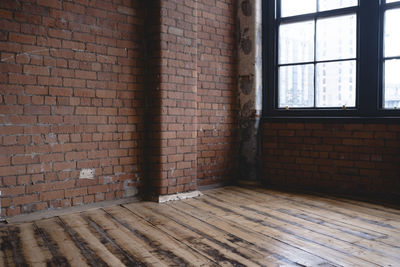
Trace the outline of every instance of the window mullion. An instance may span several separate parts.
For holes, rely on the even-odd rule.
[[[277,63],[277,52],[276,45],[278,37],[277,35],[275,21],[276,10],[277,6],[275,5],[276,1],[263,1],[262,5],[263,11],[264,16],[263,17],[264,28],[263,35],[264,35],[263,39],[264,45],[263,43],[264,50],[263,57],[264,57],[263,61],[266,66],[267,73],[264,71],[263,83],[265,88],[264,106],[263,109],[265,114],[272,114],[275,108],[276,98],[276,94],[275,90],[276,86],[276,79],[277,81],[275,66]]]
[[[317,83],[317,62],[317,57],[316,59],[317,53],[317,18],[314,18],[314,100],[313,107],[316,108],[316,104],[317,88],[316,89]],[[317,3],[317,12],[318,10],[318,2],[320,1],[316,1]]]

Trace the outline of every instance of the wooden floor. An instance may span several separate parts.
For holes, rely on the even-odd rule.
[[[234,187],[227,187],[205,191],[203,196],[193,199],[161,204],[142,202],[126,204],[55,217],[23,224],[5,226],[0,228],[1,260],[0,264],[4,266],[201,266],[400,266],[400,210],[349,200],[283,193],[269,190]]]

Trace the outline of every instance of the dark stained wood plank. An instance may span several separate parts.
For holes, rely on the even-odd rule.
[[[165,213],[166,205],[164,204],[148,203],[141,203],[141,205],[131,204],[123,205],[134,213],[150,222],[158,228],[159,228],[181,242],[193,248],[212,260],[220,266],[259,266],[239,253],[233,253],[236,252],[235,248],[224,242],[219,241],[210,236],[198,232],[191,227],[187,222],[178,220],[170,217]]]
[[[109,217],[105,211],[101,210],[95,210],[84,213],[85,215],[97,224],[107,235],[113,239],[118,246],[122,248],[140,262],[144,263],[145,265],[156,266],[169,266],[170,261],[154,253],[154,249],[146,242],[126,228],[118,222]]]
[[[312,206],[313,207],[317,207],[343,215],[359,221],[363,221],[375,225],[379,228],[383,228],[400,233],[400,219],[390,219],[386,213],[384,216],[378,214],[370,209],[369,212],[364,212],[366,211],[353,205],[348,205],[344,202],[340,201],[333,201],[333,200],[312,195],[296,195],[288,193],[282,193],[276,196],[283,198],[289,198],[300,203]],[[269,192],[265,189],[256,189],[257,192]]]
[[[195,203],[195,207],[206,210],[211,210],[217,213],[222,211],[228,213],[227,218],[239,221],[241,225],[245,225],[250,228],[263,234],[280,240],[286,240],[290,243],[295,245],[310,253],[318,253],[323,258],[344,266],[353,265],[360,262],[365,265],[373,266],[377,266],[380,264],[375,264],[367,259],[360,258],[356,258],[355,255],[340,247],[329,239],[321,235],[317,235],[308,230],[297,227],[293,227],[288,224],[277,222],[272,218],[265,218],[265,216],[250,211],[242,210],[227,203],[218,202],[210,198]],[[354,253],[359,251],[351,247],[341,243],[346,248],[352,250]],[[333,247],[329,245],[333,243]]]
[[[273,257],[273,255],[266,250],[260,252],[256,250],[254,245],[243,240],[236,236],[234,232],[229,233],[221,229],[215,227],[206,221],[214,222],[206,214],[205,218],[201,216],[199,217],[192,216],[188,213],[183,212],[174,204],[179,204],[179,201],[172,204],[163,206],[164,214],[170,218],[172,218],[177,222],[199,235],[204,237],[211,241],[215,242],[237,254],[258,264],[264,266],[270,266],[274,264],[291,265],[295,265],[294,262],[288,261],[284,262],[279,261],[284,257]]]
[[[79,248],[83,251],[88,254],[88,257],[98,262],[98,266],[104,265],[107,266],[125,266],[125,264],[120,261],[120,259],[110,252],[104,245],[89,229],[86,221],[81,217],[77,214],[74,214],[66,216],[61,216],[60,219],[66,230],[67,228],[70,235],[74,236],[75,242],[81,243],[82,248]]]
[[[89,266],[89,264],[84,256],[82,255],[80,250],[71,239],[70,237],[59,224],[59,221],[57,217],[49,219],[34,222],[38,230],[46,240],[55,255],[56,259],[64,266]]]
[[[38,227],[35,223],[31,223],[34,230],[34,234],[37,242],[44,252],[47,249],[51,254],[51,261],[47,263],[47,266],[63,266],[67,267],[71,265],[69,263],[67,259],[67,258],[62,255],[59,248],[57,244],[52,238],[47,231]]]
[[[377,227],[375,223],[371,223],[368,221],[357,220],[332,211],[327,210],[311,204],[303,204],[291,198],[283,197],[275,192],[274,191],[269,194],[257,192],[257,190],[252,190],[240,188],[232,188],[228,192],[234,192],[234,195],[243,195],[246,199],[246,201],[252,201],[257,203],[260,205],[264,205],[267,203],[271,207],[281,210],[285,207],[298,213],[303,217],[306,217],[312,220],[323,221],[327,221],[334,227],[340,227],[340,229],[348,229],[349,234],[350,233],[366,236],[378,242],[387,245],[396,249],[400,249],[400,235],[397,233],[385,228]],[[218,192],[222,194],[224,189]]]
[[[322,214],[330,219],[338,221],[345,222],[354,226],[358,226],[381,234],[387,237],[389,236],[400,237],[400,232],[394,227],[386,223],[385,219],[373,218],[372,220],[359,216],[353,215],[351,211],[342,212],[317,201],[308,200],[299,196],[295,197],[286,196],[283,194],[278,195],[265,190],[261,191],[257,189],[253,190],[242,188],[232,188],[233,191],[240,193],[244,195],[249,195],[249,198],[254,200],[255,197],[259,201],[282,201],[282,203],[286,203],[303,210],[307,210],[311,214]]]
[[[277,210],[270,207],[264,203],[250,204],[246,205],[242,203],[249,198],[236,195],[231,192],[214,195],[211,193],[208,195],[222,202],[227,201],[233,205],[231,206],[237,206],[241,209],[253,212],[263,216],[271,222],[278,224],[281,226],[285,225],[292,231],[299,232],[299,229],[304,229],[312,233],[307,236],[311,236],[320,235],[319,240],[333,239],[332,244],[337,245],[338,248],[345,249],[346,253],[349,252],[354,255],[362,255],[363,253],[367,253],[374,263],[389,265],[395,263],[400,262],[400,255],[398,255],[398,249],[383,243],[377,242],[371,242],[371,236],[365,239],[365,235],[354,235],[349,233],[349,231],[340,231],[336,228],[331,228],[327,226],[323,225],[321,221],[312,220],[308,220],[303,217],[295,216],[287,212],[281,212],[286,208],[283,206]]]
[[[21,241],[20,236],[20,231],[19,227],[13,226],[8,227],[0,229],[1,247],[3,254],[3,262],[5,266],[27,266],[27,263],[23,253]]]
[[[127,228],[134,232],[151,245],[157,253],[160,253],[169,258],[174,264],[182,266],[188,266],[192,265],[196,266],[209,265],[213,263],[210,260],[190,248],[190,247],[179,242],[146,221],[134,214],[128,209],[119,206],[103,209],[111,216],[126,228]]]
[[[280,265],[322,266],[331,264],[328,261],[317,256],[308,253],[298,248],[292,246],[282,241],[265,236],[250,229],[247,229],[236,221],[229,221],[224,218],[215,216],[214,214],[202,209],[193,209],[193,206],[186,202],[193,202],[190,200],[180,202],[171,204],[172,207],[183,216],[191,216],[196,218],[202,222],[202,224],[207,225],[208,229],[207,233],[212,233],[214,231],[224,234],[224,238],[243,247],[251,248],[261,254],[268,257],[268,261],[262,261],[262,263],[268,264],[271,259],[273,263]]]
[[[31,223],[27,223],[19,225],[21,241],[22,249],[24,256],[26,260],[29,265],[34,266],[44,266],[53,264],[52,259],[53,257],[51,253],[48,248],[43,245],[41,238],[36,235],[34,225]]]
[[[136,257],[128,252],[125,248],[118,245],[117,240],[108,234],[107,231],[85,214],[80,214],[82,219],[86,222],[89,230],[107,249],[111,253],[122,262],[125,266],[135,266],[142,267],[147,265],[137,257]]]

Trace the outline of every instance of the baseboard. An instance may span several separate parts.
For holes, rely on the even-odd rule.
[[[175,201],[180,200],[192,198],[204,195],[199,191],[197,190],[195,191],[194,191],[183,193],[179,193],[175,194],[158,196],[158,198],[157,202],[159,203],[163,203],[171,201]]]

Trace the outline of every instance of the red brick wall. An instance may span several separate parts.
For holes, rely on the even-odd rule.
[[[197,23],[196,14],[197,2],[190,0],[164,0],[160,1],[149,2],[149,10],[153,17],[152,26],[148,29],[150,39],[155,41],[159,45],[150,44],[151,48],[150,54],[151,60],[149,96],[148,102],[150,103],[148,132],[147,134],[149,150],[147,154],[147,160],[149,161],[148,176],[150,187],[150,193],[156,196],[191,191],[197,189],[196,174],[196,125],[197,121],[196,114],[196,100],[197,82],[196,78],[197,54]]]
[[[142,151],[141,136],[143,132],[143,81],[142,38],[144,14],[141,0],[77,0],[73,1],[43,0],[0,0],[0,7],[0,152],[0,182],[2,214],[10,216],[35,210],[68,206],[117,198],[135,193],[138,180],[141,176]],[[78,179],[81,168],[95,168],[95,180]]]
[[[145,181],[149,191],[142,191],[150,195],[170,194],[195,190],[198,186],[219,183],[233,178],[236,164],[237,129],[235,41],[234,0],[163,0],[151,1],[129,0],[1,0],[0,5],[0,130],[0,183],[2,214],[9,216],[44,209],[70,206],[134,195]],[[95,168],[95,179],[78,179],[82,168]]]
[[[237,120],[236,67],[235,32],[235,0],[218,0],[214,1],[200,0],[198,4],[198,64],[197,69],[198,73],[197,108],[198,121],[197,132],[197,173],[199,185],[206,185],[230,181],[235,178],[235,172],[237,164]]]
[[[225,1],[205,0],[200,1],[186,0],[162,0],[149,3],[150,13],[163,16],[151,18],[152,27],[147,29],[149,39],[156,41],[150,42],[149,97],[148,101],[151,107],[148,113],[149,126],[147,158],[150,187],[150,192],[157,195],[185,192],[197,189],[197,185],[217,184],[232,178],[235,166],[236,128],[237,130],[236,115],[235,57],[234,22],[235,12],[232,0]],[[159,47],[153,43],[161,43]]]
[[[267,183],[277,186],[283,186],[307,189],[319,190],[350,194],[368,194],[394,197],[400,197],[400,126],[392,124],[348,123],[308,123],[263,123],[263,156],[264,178]]]

